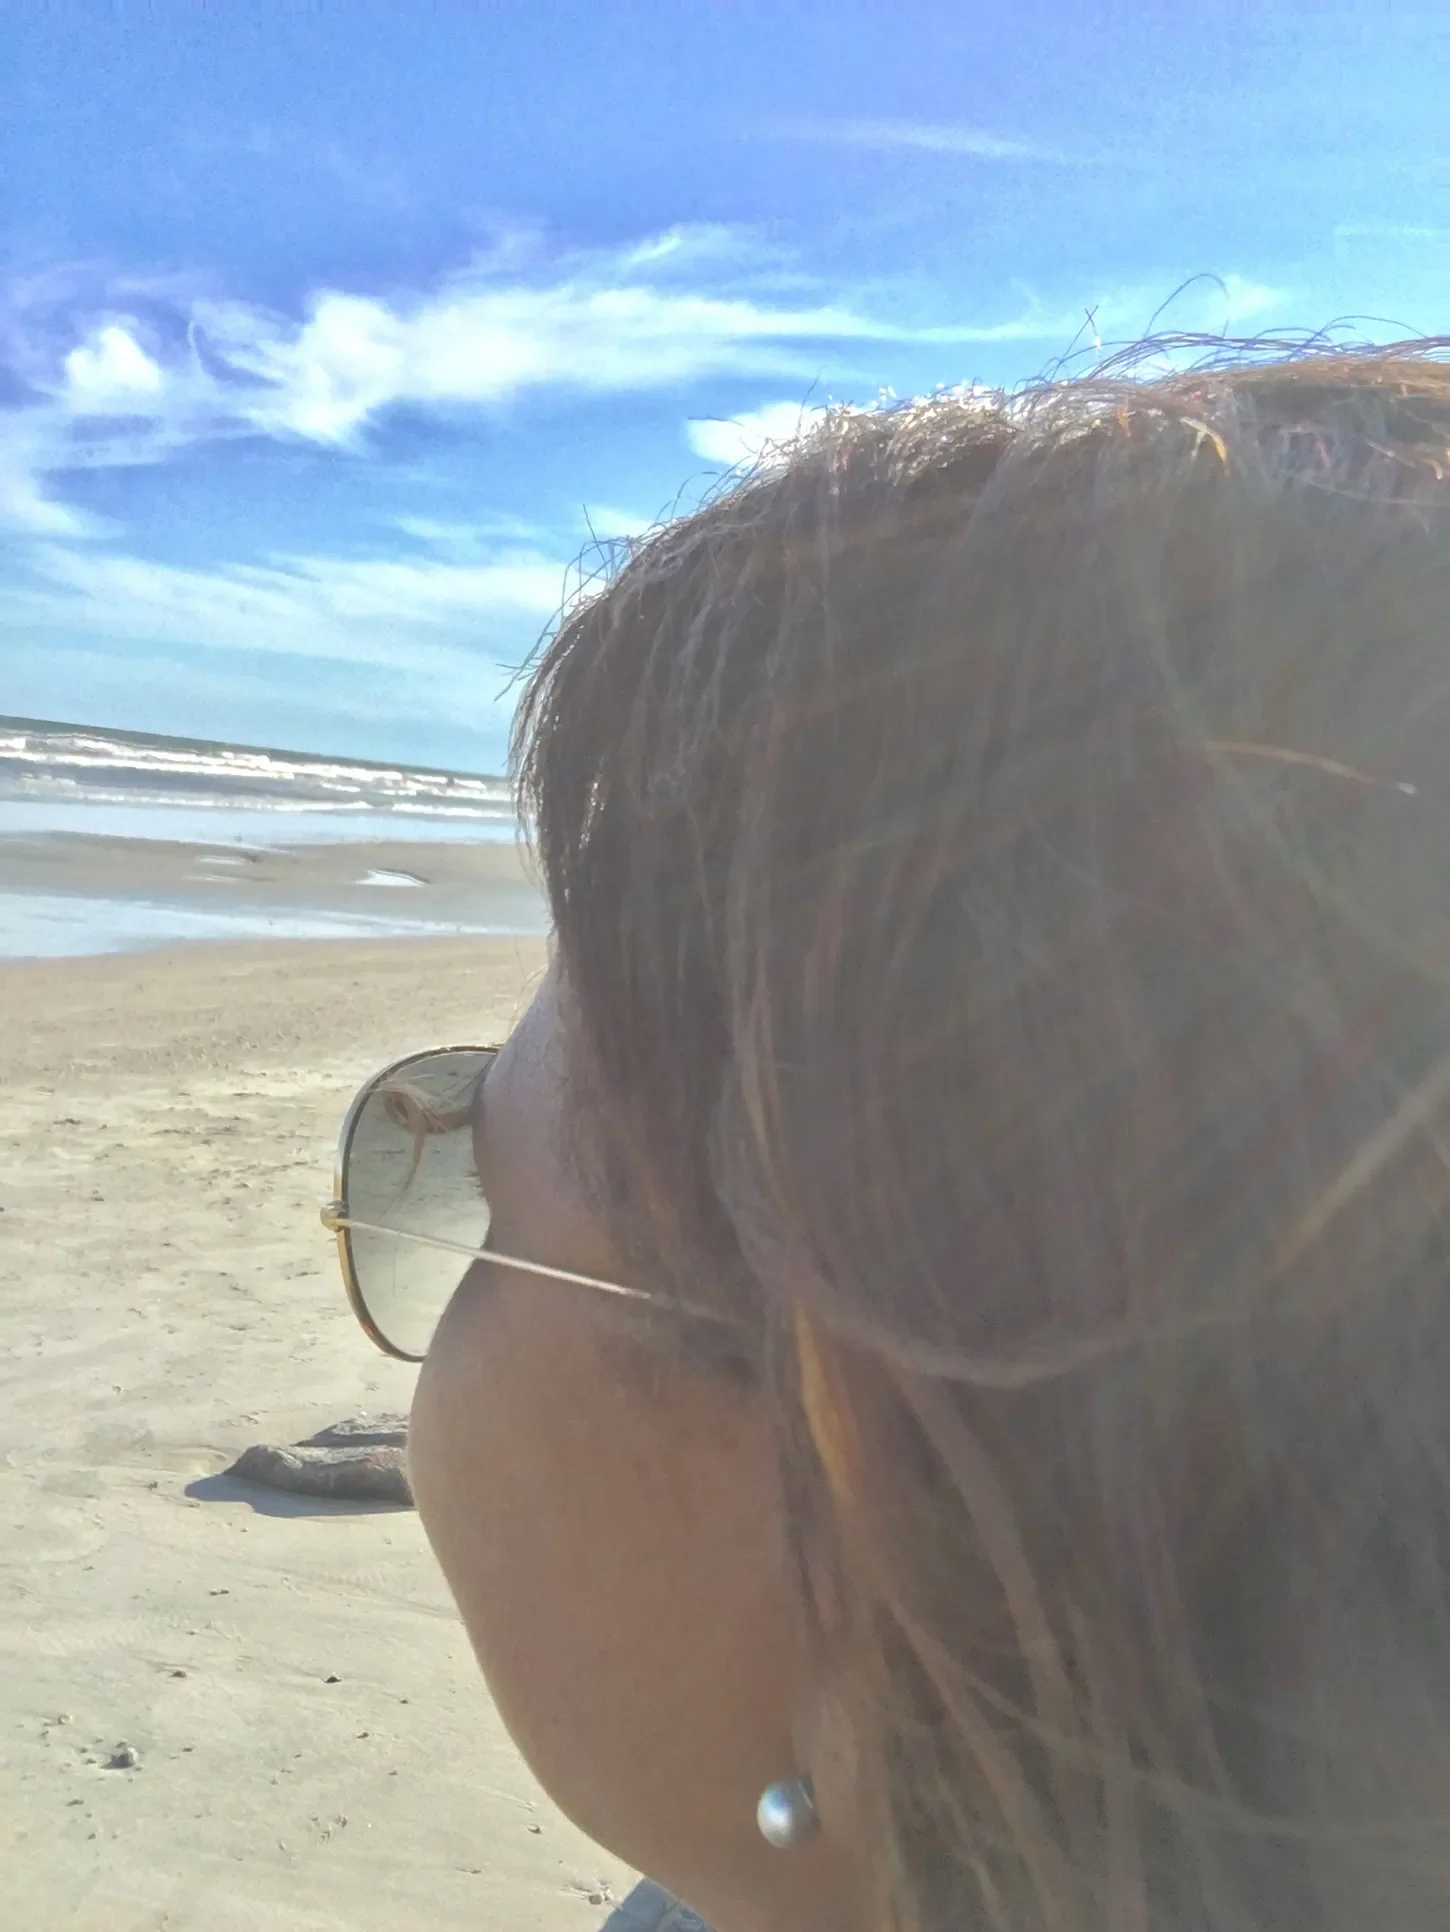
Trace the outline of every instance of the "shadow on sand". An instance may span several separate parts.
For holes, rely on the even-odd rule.
[[[703,1920],[678,1902],[652,1881],[642,1880],[600,1927],[599,1932],[709,1932]]]
[[[211,1503],[245,1503],[257,1514],[272,1517],[336,1516],[347,1517],[406,1514],[408,1506],[376,1499],[340,1500],[276,1490],[221,1474],[196,1479],[187,1485],[184,1494],[190,1499]],[[625,1932],[634,1932],[626,1923]]]

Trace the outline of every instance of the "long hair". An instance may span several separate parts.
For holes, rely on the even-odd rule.
[[[882,1927],[894,1932],[1443,1927],[1450,1914],[1450,518],[1450,373],[1434,343],[1362,353],[1217,354],[1168,376],[1123,370],[1003,396],[945,396],[877,412],[839,411],[704,509],[655,535],[545,646],[517,740],[577,1029],[655,1266],[746,1321],[776,1418],[804,1611],[823,1650],[840,1657],[863,1763]]]

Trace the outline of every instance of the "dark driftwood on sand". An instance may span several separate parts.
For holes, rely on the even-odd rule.
[[[370,1419],[354,1418],[326,1428],[304,1442],[289,1446],[252,1445],[225,1472],[234,1478],[287,1492],[337,1500],[379,1502],[410,1507],[413,1501],[406,1468],[406,1425],[401,1417],[387,1416]]]

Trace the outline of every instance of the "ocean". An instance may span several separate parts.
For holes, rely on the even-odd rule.
[[[423,935],[540,932],[548,926],[542,898],[518,857],[519,830],[509,784],[499,776],[406,766],[24,718],[0,717],[0,959],[143,950],[184,940]]]
[[[310,754],[0,716],[0,835],[57,831],[203,842],[312,842],[336,839],[515,838],[518,830],[508,781],[500,777],[331,758]]]

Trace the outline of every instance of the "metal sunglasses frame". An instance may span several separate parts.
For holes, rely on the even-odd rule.
[[[351,1230],[384,1235],[472,1260],[483,1260],[502,1267],[636,1301],[655,1302],[662,1299],[648,1291],[539,1262],[351,1217],[347,1212],[347,1173],[353,1133],[365,1105],[381,1086],[409,1067],[450,1054],[481,1056],[480,1080],[500,1050],[498,1046],[461,1045],[432,1047],[410,1054],[381,1068],[360,1087],[344,1115],[335,1160],[333,1198],[321,1207],[321,1223],[336,1239],[339,1263],[350,1307],[367,1336],[385,1355],[415,1364],[425,1358],[398,1348],[379,1328],[369,1310],[359,1282],[350,1239]],[[729,1318],[713,1310],[687,1309],[693,1316],[729,1325]]]

